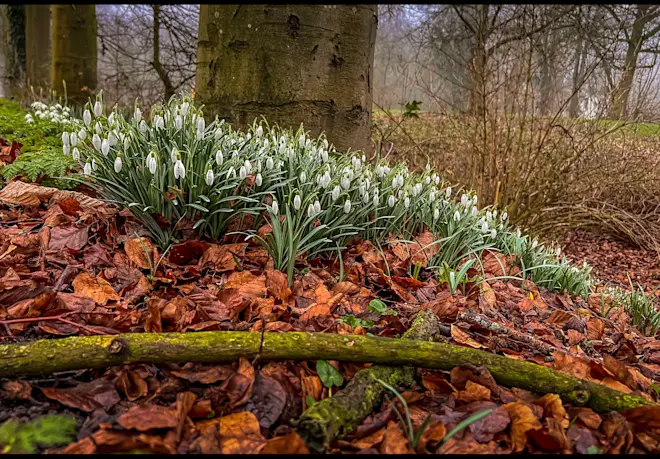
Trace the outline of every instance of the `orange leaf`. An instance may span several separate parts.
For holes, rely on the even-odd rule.
[[[119,301],[120,297],[106,280],[100,277],[95,278],[84,272],[78,275],[74,280],[72,284],[74,289],[74,293],[83,296],[91,298],[98,304],[103,306],[109,301]]]
[[[393,421],[389,421],[387,427],[382,443],[380,452],[384,454],[407,454],[412,452],[408,445],[409,441],[405,436],[403,432],[397,423]]]
[[[472,382],[471,380],[467,380],[465,390],[459,392],[457,399],[465,402],[470,403],[477,401],[489,401],[491,396],[491,391],[486,387],[480,384]]]
[[[219,431],[221,439],[220,445],[222,454],[257,454],[267,443],[261,432],[258,420],[254,414],[248,411],[230,414],[219,419]]]
[[[272,438],[268,441],[265,447],[261,450],[261,454],[309,454],[309,451],[305,443],[299,435],[295,432],[292,432],[284,436]]]
[[[457,343],[478,349],[486,347],[472,338],[464,331],[452,324],[450,328],[451,328],[451,336]]]
[[[124,249],[130,261],[141,269],[150,269],[151,265],[155,266],[154,260],[157,256],[157,252],[151,241],[147,238],[130,238],[132,239],[127,239],[124,245]]]
[[[236,258],[242,259],[245,255],[245,251],[248,245],[247,243],[240,243],[236,244],[228,244],[222,245],[210,244],[208,248],[202,256],[199,262],[199,268],[210,267],[219,272],[232,271],[236,269]]]
[[[539,430],[542,426],[540,422],[531,409],[523,401],[517,401],[503,405],[503,407],[508,413],[511,419],[511,436],[513,447],[513,452],[520,452],[525,449],[527,441],[526,433],[531,430]]]

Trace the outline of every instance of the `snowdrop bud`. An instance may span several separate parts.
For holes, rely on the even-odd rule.
[[[468,198],[467,195],[463,194],[461,197],[461,204],[465,206],[468,202]]]
[[[164,120],[162,116],[158,116],[156,120],[155,125],[156,129],[159,130],[164,129]]]
[[[488,222],[484,221],[482,225],[481,231],[484,233],[488,232],[489,228]]]
[[[63,148],[63,153],[64,155],[68,155],[70,152],[70,145],[64,145]]]
[[[449,199],[450,198],[452,193],[452,189],[451,187],[447,187],[445,194],[447,199]]]
[[[344,213],[349,214],[351,210],[351,202],[348,198],[345,202],[343,207]]]
[[[335,186],[332,191],[331,196],[333,201],[336,201],[339,197],[341,192],[341,188],[339,186]]]
[[[366,163],[366,155],[363,154],[361,157],[361,161],[364,163]]]
[[[404,200],[404,206],[407,210],[408,207],[409,209],[410,201],[409,197],[406,196]]]
[[[139,124],[139,129],[142,134],[145,134],[148,128],[148,127],[145,121],[143,119]]]
[[[197,130],[199,131],[203,131],[205,128],[205,121],[203,117],[201,116],[199,116],[197,120]]]
[[[426,184],[430,184],[431,183],[431,179],[428,175],[425,179]]]
[[[350,180],[347,176],[343,176],[341,182],[341,186],[346,190],[348,190],[350,187]]]
[[[494,210],[492,215],[494,219],[496,219],[498,214],[498,210],[496,209]]]
[[[78,142],[78,136],[76,132],[72,132],[70,135],[70,140],[71,146],[77,146]]]
[[[390,195],[388,199],[388,203],[389,207],[394,207],[396,201],[394,196],[392,195]]]
[[[177,161],[174,167],[174,171],[175,179],[184,179],[185,177],[185,168],[181,160],[177,160]]]
[[[303,134],[301,134],[299,138],[299,144],[300,148],[304,148],[305,144],[305,135]]]
[[[176,163],[178,159],[178,155],[179,153],[177,148],[175,147],[173,147],[171,151],[170,158],[172,163]]]
[[[279,212],[279,206],[277,201],[275,199],[270,207],[270,209],[273,215],[277,216]]]
[[[508,216],[508,213],[505,211],[502,215],[502,217],[501,217],[503,221],[507,220]]]
[[[220,149],[216,152],[215,159],[217,165],[222,165],[224,159],[222,151]]]
[[[262,185],[263,181],[262,176],[261,174],[257,174],[256,179],[256,184],[259,188]]]
[[[487,211],[486,214],[486,219],[489,223],[493,218],[493,215],[491,211]]]
[[[111,131],[108,135],[108,142],[111,147],[114,147],[117,143],[117,136],[112,132]]]
[[[114,169],[116,173],[119,173],[121,171],[122,167],[122,161],[120,156],[118,155],[114,163]]]
[[[241,166],[239,170],[239,176],[241,180],[244,180],[247,176],[247,172],[245,166]]]
[[[320,213],[322,209],[321,210],[321,205],[319,201],[317,200],[316,199],[313,205],[314,209],[314,213],[316,214]]]
[[[64,146],[68,146],[70,143],[70,137],[69,133],[65,131],[64,133],[63,131],[61,138],[62,138],[62,142]]]
[[[97,166],[95,159],[92,159],[91,166],[92,166],[92,170],[95,171],[96,171],[98,167]]]
[[[372,202],[373,204],[373,206],[378,207],[379,205],[379,198],[378,194],[374,194]]]
[[[363,199],[363,201],[366,205],[369,201],[370,197],[368,192],[364,192],[366,193],[362,196]]]
[[[461,217],[460,213],[458,210],[454,213],[453,217],[455,221],[459,221]]]
[[[272,157],[268,157],[266,161],[266,169],[269,170],[273,169],[274,165],[274,163]]]
[[[102,142],[101,147],[101,151],[104,156],[107,156],[110,147],[107,139],[103,139]]]
[[[294,198],[293,202],[295,210],[299,210],[301,206],[301,197],[298,195],[297,194]]]
[[[214,136],[215,140],[219,140],[222,136],[222,129],[218,127],[214,132]]]
[[[214,174],[212,170],[210,169],[209,169],[206,174],[205,181],[208,186],[212,186],[214,181]]]
[[[231,177],[235,177],[236,175],[234,167],[230,167],[228,171],[226,176],[228,180]]]
[[[435,208],[434,210],[433,217],[434,221],[438,220],[440,213],[438,208]]]
[[[139,123],[141,119],[142,114],[140,108],[138,107],[136,107],[134,113],[134,118],[137,123]]]
[[[315,214],[314,210],[314,206],[311,202],[308,206],[307,213],[308,217],[310,217],[314,215]]]
[[[398,186],[398,178],[396,175],[392,180],[392,188],[396,189]]]
[[[175,128],[179,131],[182,127],[183,123],[183,117],[180,115],[176,115],[174,119]]]
[[[307,179],[307,176],[305,171],[302,171],[299,176],[301,184],[302,183],[306,183]]]
[[[252,170],[252,166],[249,160],[246,159],[244,164],[245,170],[246,168],[246,172],[248,175],[250,174]]]
[[[471,214],[472,216],[476,216],[478,211],[478,208],[475,206],[473,206],[471,210]]]
[[[103,131],[102,128],[101,124],[98,122],[96,122],[95,125],[95,132],[99,135],[101,135]]]
[[[183,102],[185,103],[182,103],[180,109],[181,113],[185,118],[185,116],[187,112],[189,107],[189,103],[187,102]]]
[[[430,202],[434,202],[436,197],[436,193],[433,191],[432,190],[429,194],[429,200]]]
[[[93,108],[94,114],[96,117],[100,117],[102,114],[103,108],[100,102],[101,101],[96,101]]]
[[[95,149],[100,151],[102,142],[98,134],[95,133],[92,138],[92,143]]]
[[[437,186],[440,182],[440,177],[438,176],[436,176],[434,182]]]
[[[256,132],[256,136],[259,138],[261,138],[263,134],[263,129],[261,125],[260,124],[257,128]]]
[[[537,247],[538,243],[538,242],[535,238],[532,243],[532,249],[535,249]]]
[[[328,160],[329,159],[328,152],[327,150],[322,150],[321,153],[321,157],[323,162],[326,163]]]
[[[397,199],[401,199],[403,196],[404,192],[403,190],[399,190],[397,194]]]
[[[87,162],[84,167],[83,171],[85,175],[91,175],[92,171],[91,163]]]
[[[110,114],[108,118],[108,124],[110,125],[114,125],[115,120],[115,116],[114,112]]]
[[[559,247],[558,248],[557,246],[556,255],[558,258],[561,254],[561,248]]]
[[[490,234],[491,238],[495,238],[497,234],[497,233],[496,229],[491,229]]]
[[[404,184],[404,177],[401,175],[399,175],[398,178],[398,182],[400,187],[402,187]]]
[[[89,110],[87,109],[86,109],[83,114],[83,120],[85,125],[88,126],[90,125],[91,121],[91,114]]]

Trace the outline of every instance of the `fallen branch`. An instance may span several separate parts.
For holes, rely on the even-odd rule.
[[[621,411],[651,403],[639,396],[623,393],[593,382],[585,381],[545,367],[466,347],[448,344],[367,336],[296,332],[284,333],[266,333],[262,336],[259,332],[220,332],[185,333],[136,333],[40,340],[31,343],[0,345],[0,377],[9,378],[21,376],[52,374],[56,372],[90,368],[97,369],[121,364],[140,363],[190,362],[221,363],[236,361],[239,357],[252,358],[259,354],[261,360],[332,360],[379,363],[447,370],[469,363],[488,368],[497,382],[507,387],[517,387],[541,394],[556,393],[565,401],[579,406],[586,405],[598,412]]]
[[[358,371],[345,387],[333,396],[313,404],[303,413],[295,424],[298,432],[305,441],[310,451],[319,453],[326,450],[332,440],[344,436],[355,429],[375,408],[381,401],[382,397],[387,390],[377,379],[382,380],[393,386],[399,386],[410,387],[414,382],[415,369],[410,367],[375,365],[369,368]],[[440,332],[437,316],[429,311],[421,311],[410,328],[401,338],[405,340],[429,341]]]

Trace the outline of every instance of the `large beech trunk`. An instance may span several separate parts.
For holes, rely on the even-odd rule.
[[[50,44],[51,40],[50,25],[50,6],[46,4],[25,5],[26,62],[27,83],[35,88],[42,88],[46,89],[50,87],[50,60],[51,48]]]
[[[248,125],[263,115],[268,122],[297,129],[301,123],[316,136],[323,130],[338,150],[365,149],[370,145],[373,63],[377,22],[377,5],[202,5],[200,13],[196,83],[196,98],[207,107],[206,115],[216,115],[239,126]]]
[[[53,86],[59,96],[66,92],[68,102],[73,105],[81,105],[85,103],[96,88],[97,80],[97,23],[95,5],[76,4],[78,5],[52,5],[52,62],[51,73]]]

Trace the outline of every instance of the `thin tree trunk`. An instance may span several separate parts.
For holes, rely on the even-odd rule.
[[[78,5],[52,5],[52,62],[51,73],[53,86],[58,95],[66,95],[68,102],[73,105],[83,105],[96,88],[97,80],[97,23],[95,5],[76,4]]]
[[[163,67],[160,61],[160,5],[152,5],[153,17],[153,60],[152,64],[157,73],[164,85],[165,93],[165,100],[167,101],[174,95],[175,91],[171,81],[167,72]]]
[[[216,115],[239,126],[250,125],[254,119],[264,115],[269,123],[277,123],[285,127],[298,128],[301,122],[315,136],[323,130],[339,150],[368,148],[370,143],[373,65],[377,20],[376,5],[201,5],[195,97],[206,106],[206,116]]]
[[[581,69],[584,60],[583,53],[584,41],[584,39],[581,34],[577,37],[575,53],[572,83],[572,95],[569,102],[569,117],[574,118],[578,117],[579,103],[579,89],[582,83],[581,78],[582,73]]]
[[[50,5],[38,4],[36,5],[26,5],[25,10],[26,60],[27,84],[36,88],[40,87],[45,88],[50,88],[50,60],[51,56]]]

